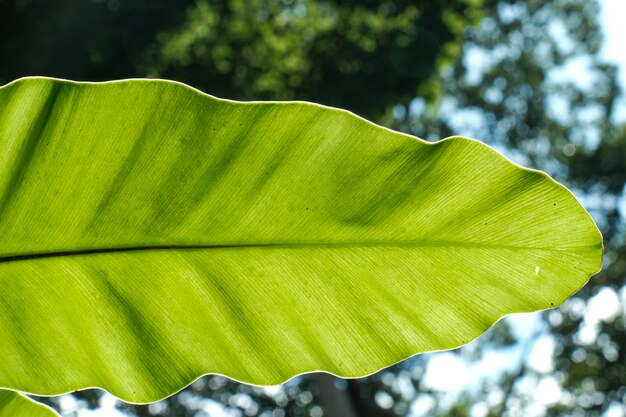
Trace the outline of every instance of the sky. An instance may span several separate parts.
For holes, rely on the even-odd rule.
[[[603,57],[609,60],[620,64],[619,78],[623,87],[626,86],[626,48],[624,44],[626,40],[626,29],[625,25],[626,13],[626,1],[622,0],[601,0],[602,8],[601,15],[605,36],[602,52]]]
[[[618,77],[623,91],[626,91],[626,0],[601,0],[602,9],[601,14],[602,26],[604,30],[604,44],[602,50],[602,55],[607,61],[617,63],[619,67]],[[626,122],[626,98],[623,93],[615,116],[617,121]]]

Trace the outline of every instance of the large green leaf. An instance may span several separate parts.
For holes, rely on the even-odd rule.
[[[28,398],[14,391],[0,390],[0,417],[58,417],[58,414],[48,407],[35,402]]]
[[[422,351],[455,347],[472,340],[505,314],[555,307],[582,286],[601,265],[602,239],[592,220],[570,192],[543,173],[518,167],[478,141],[456,137],[432,144],[373,125],[345,111],[304,103],[241,103],[216,99],[175,82],[138,80],[88,85],[49,79],[23,79],[0,90],[0,386],[40,394],[56,394],[86,387],[100,386],[126,401],[148,402],[168,396],[204,373],[218,373],[253,384],[277,384],[299,373],[322,370],[342,376],[363,376]]]

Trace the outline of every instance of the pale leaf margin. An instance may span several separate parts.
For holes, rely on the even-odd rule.
[[[0,390],[0,417],[61,417],[54,410],[46,405],[39,403],[20,393],[9,390]]]
[[[510,161],[508,162],[518,167],[519,169],[523,171],[539,173],[544,176],[551,179],[547,174],[537,171],[522,167]],[[442,143],[446,141],[462,140],[467,141],[471,139],[465,138],[461,138],[455,137],[457,138],[449,138],[434,144],[431,144],[427,142],[423,142],[424,144],[435,145],[438,143]],[[409,135],[403,135],[385,128],[383,128],[365,120],[358,118],[361,120],[372,125],[379,129],[383,129],[393,133],[397,135],[407,136]],[[185,87],[186,88],[191,89],[199,93],[204,95],[204,93],[202,93],[197,90],[193,89],[190,87],[183,84],[178,83],[174,82],[170,82],[173,83],[178,84]],[[347,112],[344,110],[329,108],[330,109],[334,111],[338,111],[348,113],[353,117],[357,117],[359,116],[355,116],[351,113]],[[444,350],[453,349],[459,346],[459,344],[454,345],[456,346],[449,346],[442,349],[440,350]],[[353,376],[355,375],[338,375],[338,376],[351,378],[349,377],[361,377],[364,375]],[[481,146],[483,146],[490,151],[495,153],[496,152],[487,147],[481,144]],[[315,105],[314,105],[310,103],[305,103],[312,106],[326,107],[325,106]],[[565,299],[569,297],[569,294],[567,297],[559,302],[556,303],[557,305],[564,301]],[[479,336],[480,335],[472,335],[471,339],[472,339]],[[310,371],[306,372],[302,372],[304,373],[308,373],[315,372],[317,371]],[[379,371],[377,370],[372,372],[369,374],[374,373]],[[388,366],[390,365],[386,365],[382,367],[381,368],[381,369]],[[463,344],[468,342],[467,338]],[[600,267],[598,264],[598,269],[599,271]],[[120,82],[125,82],[129,80],[123,80],[125,81]],[[228,100],[220,100],[223,101],[230,101]],[[581,285],[581,288],[586,282]],[[294,102],[297,103],[303,103],[301,102]],[[121,81],[113,81],[115,82],[119,82]],[[226,375],[224,376],[228,377],[230,376]],[[416,138],[411,137],[411,138],[416,139]],[[242,381],[248,383],[250,382]],[[101,83],[96,83],[99,84],[103,84]],[[137,402],[140,403],[144,403],[142,402]],[[89,84],[91,83],[87,83],[85,84]],[[250,103],[252,102],[248,102],[246,103]],[[599,232],[598,230],[598,234],[599,236]],[[600,252],[601,254],[601,250],[600,248]],[[182,389],[183,387],[179,388]]]

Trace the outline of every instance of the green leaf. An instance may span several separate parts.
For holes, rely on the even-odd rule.
[[[57,394],[87,387],[101,387],[129,402],[150,402],[170,395],[203,374],[217,373],[252,384],[277,384],[303,372],[322,370],[344,377],[363,376],[420,352],[453,348],[472,340],[505,314],[553,308],[579,289],[601,265],[602,241],[598,228],[570,192],[543,173],[521,168],[478,141],[457,137],[432,144],[376,126],[347,112],[307,103],[242,103],[216,99],[178,83],[156,80],[136,80],[97,84],[34,78],[19,80],[0,89],[0,347],[0,386],[40,394]]]
[[[0,390],[0,417],[59,417],[59,415],[52,409],[42,404],[33,401],[29,398],[14,391]]]

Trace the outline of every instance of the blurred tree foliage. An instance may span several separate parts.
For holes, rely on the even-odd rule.
[[[546,312],[537,330],[528,340],[516,341],[503,320],[476,343],[455,351],[465,361],[480,361],[488,349],[514,346],[521,357],[515,369],[454,396],[431,389],[423,383],[430,355],[418,356],[367,378],[343,381],[319,374],[303,375],[278,388],[261,388],[242,385],[216,375],[202,378],[177,395],[151,406],[119,406],[131,415],[204,416],[210,409],[221,409],[234,416],[293,417],[383,416],[406,415],[423,409],[424,415],[451,416],[601,416],[612,410],[626,414],[626,327],[624,279],[626,268],[624,184],[626,180],[626,129],[613,123],[615,100],[619,93],[615,68],[599,59],[601,41],[597,0],[541,0],[341,1],[269,0],[189,1],[133,0],[84,1],[0,0],[0,82],[27,75],[46,75],[88,80],[100,80],[136,76],[157,76],[181,80],[217,96],[239,99],[302,99],[344,107],[432,141],[453,134],[480,137],[518,162],[545,170],[572,188],[594,215],[605,237],[606,252],[604,270],[561,308]],[[540,338],[551,340],[552,369],[537,369],[527,359]],[[587,313],[591,304],[600,300],[618,300],[618,307],[611,316],[592,319]],[[97,407],[102,397],[94,390],[75,394],[86,407]],[[553,394],[549,401],[538,401],[537,392],[549,387]]]
[[[621,93],[616,78],[616,67],[599,59],[602,38],[598,20],[599,6],[598,1],[576,0],[537,1],[489,0],[485,4],[486,16],[477,27],[467,30],[461,59],[441,74],[439,80],[443,93],[436,102],[417,98],[407,107],[397,106],[394,127],[432,139],[457,134],[479,137],[503,151],[516,161],[547,171],[574,190],[597,221],[604,235],[606,252],[602,272],[560,308],[545,313],[542,333],[523,343],[531,344],[541,335],[553,342],[551,369],[536,369],[528,361],[530,349],[522,349],[522,360],[519,368],[495,381],[487,381],[481,389],[465,399],[465,414],[459,412],[459,404],[441,415],[470,415],[470,409],[487,416],[523,416],[528,415],[581,416],[626,415],[626,343],[625,286],[626,260],[625,234],[626,128],[614,124],[615,100]],[[591,307],[595,303],[609,304],[610,315],[598,317]],[[538,401],[545,389],[551,392],[550,398]]]
[[[82,80],[103,80],[128,77],[160,77],[183,81],[218,97],[246,100],[307,100],[350,109],[366,117],[380,119],[392,104],[410,101],[438,67],[452,60],[459,51],[463,27],[479,20],[481,0],[449,0],[434,2],[426,0],[350,1],[264,0],[199,0],[195,1],[117,0],[70,1],[6,0],[0,2],[0,79],[7,81],[26,75],[46,75]]]

